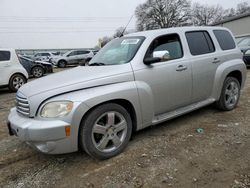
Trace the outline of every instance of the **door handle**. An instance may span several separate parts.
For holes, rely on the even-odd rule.
[[[183,65],[179,65],[176,69],[176,71],[182,71],[187,70],[187,66]]]
[[[217,64],[215,63],[220,63],[220,59],[216,58],[215,57],[212,63]]]
[[[6,64],[6,65],[3,66],[5,67],[10,67],[11,65],[10,64]]]

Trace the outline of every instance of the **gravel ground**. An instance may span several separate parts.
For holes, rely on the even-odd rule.
[[[98,161],[94,160],[84,153],[78,152],[65,155],[46,155],[36,152],[24,143],[20,142],[17,138],[8,136],[8,132],[6,126],[6,121],[9,110],[14,106],[14,94],[2,89],[0,91],[0,187],[102,187],[113,188],[122,187],[195,187],[220,188],[224,187],[243,188],[250,187],[250,95],[250,71],[248,71],[248,78],[240,100],[239,106],[234,110],[229,112],[221,112],[209,106],[173,120],[167,122],[144,130],[134,134],[126,150],[118,156],[105,161]],[[198,128],[202,128],[204,132],[200,133],[196,132]]]

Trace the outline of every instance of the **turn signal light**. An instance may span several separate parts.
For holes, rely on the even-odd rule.
[[[71,128],[70,126],[65,126],[65,133],[68,138],[70,136]]]

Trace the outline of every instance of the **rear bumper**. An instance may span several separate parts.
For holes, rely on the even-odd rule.
[[[76,147],[72,146],[71,137],[66,135],[66,127],[70,126],[68,123],[60,120],[52,120],[48,121],[28,118],[18,114],[15,108],[12,108],[8,118],[8,126],[10,135],[16,135],[20,140],[25,142],[34,148],[38,150],[43,153],[52,154],[58,154],[74,152]]]

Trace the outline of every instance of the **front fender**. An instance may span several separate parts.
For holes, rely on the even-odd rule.
[[[69,100],[74,101],[78,103],[80,103],[75,111],[78,117],[82,117],[86,114],[85,106],[87,106],[89,110],[90,109],[98,105],[109,101],[116,100],[125,100],[131,103],[135,111],[137,120],[137,127],[139,130],[143,122],[142,119],[141,110],[138,93],[136,85],[134,81],[129,81],[131,82],[125,82],[113,84],[98,86],[69,93],[65,94],[55,97],[51,98],[50,101],[57,100]],[[80,122],[76,123],[80,125]]]
[[[241,72],[242,78],[241,90],[242,89],[243,89],[245,83],[246,77],[246,67],[242,60],[238,59],[233,59],[235,60],[228,61],[222,64],[217,68],[215,76],[213,91],[212,96],[215,100],[219,100],[221,93],[222,88],[225,80],[228,75],[229,74],[234,71],[238,71]]]

